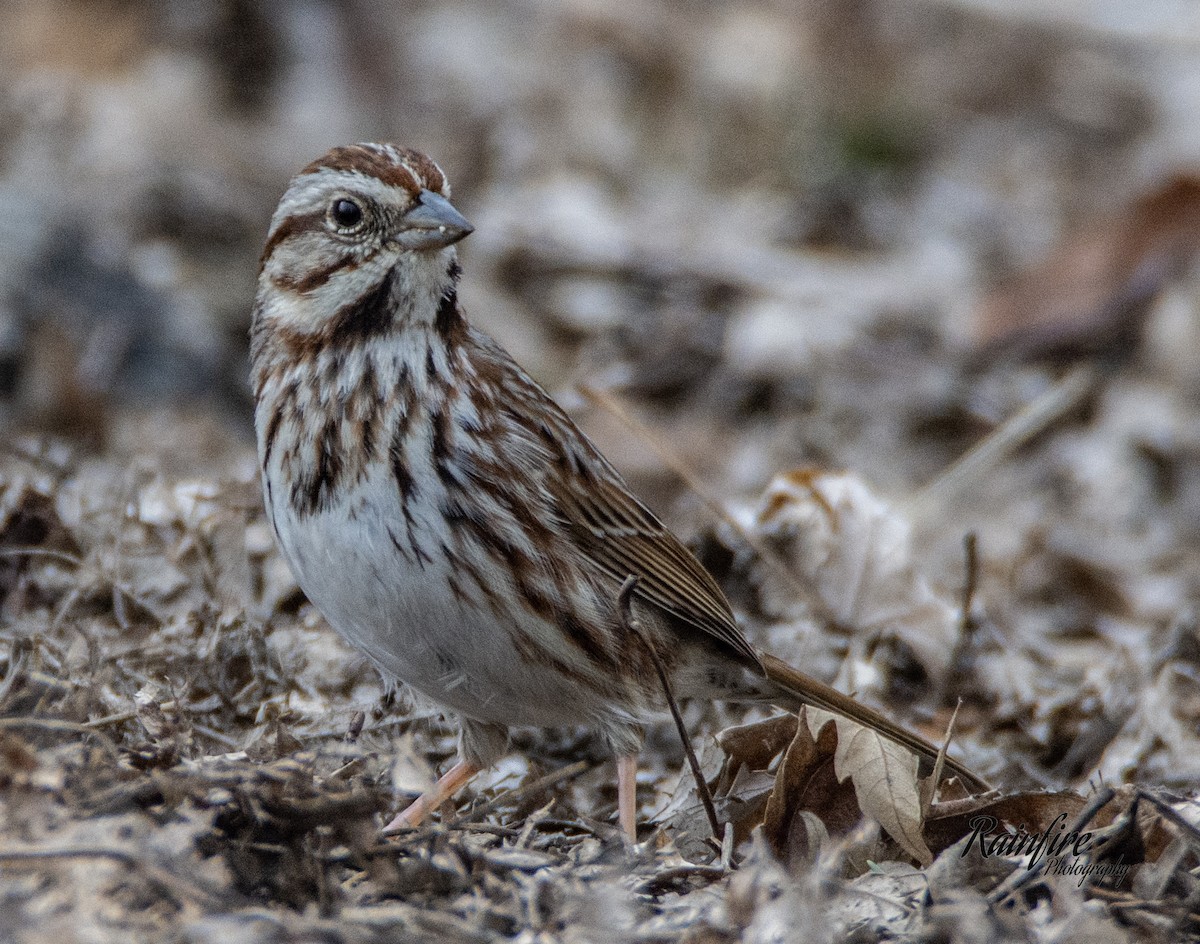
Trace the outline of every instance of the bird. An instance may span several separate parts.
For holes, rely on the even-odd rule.
[[[930,742],[880,713],[750,644],[715,579],[627,485],[622,476],[547,392],[494,339],[469,322],[457,297],[462,272],[456,247],[474,228],[452,203],[448,178],[433,159],[393,143],[338,145],[293,177],[273,214],[261,256],[250,333],[250,360],[263,500],[277,543],[302,590],[336,632],[366,655],[386,680],[402,682],[459,719],[458,760],[384,830],[416,826],[506,752],[513,727],[588,726],[602,736],[616,757],[619,825],[636,838],[634,782],[644,723],[661,713],[665,697],[654,664],[661,665],[675,696],[826,709],[855,721],[930,761],[940,753]],[[964,764],[947,757],[948,768],[973,790],[988,786]],[[617,596],[631,577],[630,619],[622,619]]]

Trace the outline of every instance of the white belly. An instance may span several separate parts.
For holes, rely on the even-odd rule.
[[[273,494],[273,513],[281,546],[302,589],[340,635],[369,655],[383,674],[403,682],[437,702],[471,718],[495,724],[549,726],[612,720],[623,711],[556,671],[519,658],[512,643],[513,626],[498,618],[487,605],[465,605],[451,592],[451,563],[426,522],[435,513],[429,502],[409,499],[407,521],[394,482],[387,475],[367,476],[385,487],[360,484],[334,509],[301,516],[289,507],[282,489]],[[467,590],[477,589],[459,573],[459,583]],[[558,630],[544,623],[541,628],[552,635]]]

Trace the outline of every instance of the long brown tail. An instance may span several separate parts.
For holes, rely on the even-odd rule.
[[[760,652],[761,663],[768,679],[777,687],[782,707],[798,708],[800,704],[812,705],[846,717],[907,748],[929,763],[935,761],[940,750],[925,739],[890,720],[878,712],[829,686],[793,668],[774,656]],[[988,783],[960,762],[946,755],[944,766],[958,776],[967,788],[975,792],[985,792],[992,789]]]

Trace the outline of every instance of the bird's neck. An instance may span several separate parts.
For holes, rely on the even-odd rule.
[[[448,259],[407,259],[383,271],[372,283],[355,286],[357,293],[343,292],[341,304],[330,301],[328,293],[310,297],[284,289],[261,276],[251,327],[252,380],[256,396],[261,397],[269,381],[297,371],[323,377],[322,365],[364,358],[405,363],[408,383],[432,371],[447,373],[449,360],[467,338],[468,326],[457,299],[457,286],[461,269],[451,251]]]

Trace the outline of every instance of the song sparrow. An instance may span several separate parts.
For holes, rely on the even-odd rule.
[[[627,833],[634,831],[633,780],[642,722],[664,702],[648,646],[667,669],[676,695],[819,706],[843,714],[930,759],[938,753],[931,744],[862,704],[756,650],[743,636],[721,591],[703,567],[631,492],[615,469],[540,386],[495,341],[466,322],[455,295],[460,272],[454,245],[473,229],[449,201],[450,189],[442,169],[420,153],[391,145],[361,144],[335,148],[293,178],[272,219],[262,258],[252,328],[252,372],[265,504],[280,547],[305,593],[338,632],[368,655],[384,676],[404,682],[456,714],[461,722],[459,763],[390,825],[414,825],[505,751],[510,726],[593,725],[618,755],[619,818]],[[618,590],[631,574],[638,579],[631,607],[644,631],[635,638],[617,614]],[[952,760],[949,766],[973,787],[983,783]]]

